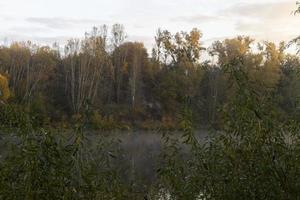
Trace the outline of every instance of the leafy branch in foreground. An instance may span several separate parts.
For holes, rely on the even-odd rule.
[[[273,102],[274,97],[272,92],[266,93],[261,93],[253,88],[251,78],[243,70],[243,59],[237,58],[233,62],[226,65],[223,69],[229,74],[232,81],[232,87],[235,87],[236,94],[233,100],[223,108],[223,127],[221,133],[210,137],[204,144],[196,143],[191,140],[187,140],[185,144],[189,145],[188,150],[192,157],[184,157],[178,149],[181,146],[177,143],[170,143],[167,152],[170,152],[166,158],[166,164],[162,171],[161,175],[163,182],[163,188],[171,195],[167,198],[174,199],[212,199],[216,200],[237,199],[295,199],[299,198],[300,194],[298,189],[300,185],[299,172],[300,174],[299,151],[299,124],[293,121],[285,120],[276,109]],[[191,128],[185,128],[185,135],[190,133]]]
[[[288,46],[291,46],[295,44],[298,48],[297,53],[298,55],[300,52],[300,48],[299,50],[300,44],[300,36],[299,36],[295,38],[289,42]],[[299,14],[300,12],[300,1],[298,1],[296,2],[297,8],[293,13],[295,15]]]
[[[1,154],[0,167],[0,198],[12,200],[23,199],[27,200],[40,199],[73,199],[126,199],[128,195],[127,190],[127,186],[121,181],[118,169],[112,166],[113,155],[118,154],[117,150],[114,150],[115,144],[114,142],[99,143],[98,148],[87,148],[88,142],[82,131],[82,125],[78,124],[74,132],[68,140],[62,137],[61,133],[57,134],[48,130],[27,128],[19,129],[13,129],[11,136],[11,148],[5,155]]]

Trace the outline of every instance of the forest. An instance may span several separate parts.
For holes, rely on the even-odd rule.
[[[201,34],[200,30],[194,29],[189,32],[170,33],[166,30],[158,30],[155,39],[155,45],[150,56],[142,43],[136,42],[125,42],[126,34],[123,26],[115,23],[109,31],[106,25],[94,29],[82,39],[72,39],[61,49],[56,43],[52,47],[35,45],[29,41],[14,43],[9,46],[1,46],[0,51],[1,93],[2,104],[1,109],[6,109],[7,105],[16,116],[20,109],[29,113],[35,125],[68,128],[73,121],[83,120],[83,115],[88,114],[89,125],[91,129],[111,130],[116,129],[139,129],[154,130],[159,128],[168,129],[179,129],[177,115],[188,98],[194,112],[194,120],[198,127],[213,127],[218,129],[223,124],[218,111],[234,98],[236,92],[226,71],[224,66],[239,59],[243,62],[243,68],[249,76],[251,85],[260,93],[274,93],[276,103],[281,112],[288,117],[294,117],[299,115],[299,107],[298,103],[300,91],[299,69],[300,65],[299,55],[286,52],[288,44],[281,43],[277,45],[267,41],[258,44],[251,38],[244,36],[214,42],[211,46],[206,49],[202,47]],[[0,116],[2,125],[9,124],[5,119],[4,110]]]
[[[258,42],[247,36],[239,36],[213,42],[209,47],[204,48],[202,32],[197,27],[188,32],[182,31],[174,33],[159,28],[154,38],[155,44],[151,52],[140,42],[128,42],[124,25],[115,24],[110,27],[106,25],[93,28],[80,39],[70,39],[64,47],[56,43],[51,46],[42,46],[29,41],[0,46],[0,199],[11,200],[194,200],[251,200],[255,199],[272,200],[296,200],[300,198],[300,36],[287,43],[277,43],[268,41]],[[300,2],[294,14],[298,17]]]

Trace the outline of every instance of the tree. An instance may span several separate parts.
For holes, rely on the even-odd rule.
[[[44,46],[40,47],[29,42],[27,43],[15,43],[8,47],[2,47],[0,50],[0,61],[2,64],[0,67],[0,71],[7,73],[9,77],[9,84],[14,95],[17,101],[29,105],[34,99],[36,94],[43,91],[45,84],[51,75],[56,64],[57,58],[57,52],[49,47]],[[44,84],[41,84],[42,81]]]
[[[210,122],[214,124],[218,122],[217,121],[218,109],[222,108],[226,102],[230,101],[235,95],[237,85],[231,85],[235,83],[230,79],[230,76],[226,73],[226,69],[229,64],[233,64],[232,68],[233,67],[238,68],[250,74],[254,77],[255,69],[259,66],[262,61],[262,56],[258,54],[254,54],[252,51],[251,46],[253,44],[254,40],[249,37],[238,36],[238,37],[231,39],[226,39],[223,41],[215,41],[209,49],[209,53],[212,57],[216,59],[216,62],[211,64],[208,68],[205,83],[202,83],[204,88],[202,93],[204,101],[203,107],[204,107],[203,115],[207,117]],[[236,60],[243,62],[243,65],[237,64]]]
[[[142,80],[143,73],[148,65],[148,56],[147,51],[142,43],[132,42],[128,42],[121,45],[116,49],[115,49],[118,53],[120,60],[123,60],[122,67],[120,71],[121,74],[119,75],[123,77],[123,82],[117,84],[122,84],[124,89],[123,99],[127,99],[127,102],[131,104],[132,107],[136,107],[136,103],[141,103],[142,97],[143,97],[142,90],[143,85]]]
[[[65,52],[66,56],[63,62],[64,67],[65,79],[65,90],[70,103],[70,107],[73,113],[80,113],[84,107],[87,103],[94,104],[98,93],[99,87],[102,71],[108,57],[106,50],[106,39],[105,35],[101,35],[106,27],[101,27],[100,29],[94,28],[91,33],[86,33],[84,40],[70,40],[65,48]]]
[[[199,60],[200,56],[200,52],[205,49],[201,45],[200,41],[202,34],[197,28],[193,28],[189,33],[185,32],[178,32],[173,36],[169,31],[165,30],[163,31],[159,29],[155,38],[156,44],[156,49],[153,50],[153,56],[157,58],[160,61],[166,64],[166,63],[170,62],[174,64],[184,62],[188,62],[195,63]]]
[[[12,92],[16,98],[19,102],[23,102],[25,97],[28,92],[28,86],[27,84],[30,80],[30,66],[31,52],[28,44],[24,43],[14,43],[9,47],[2,47],[0,51],[1,51],[1,59],[0,57],[1,63],[1,69],[2,73],[8,72],[7,73],[9,77],[9,84]]]
[[[281,66],[282,75],[280,79],[278,88],[279,104],[284,111],[289,115],[294,115],[299,113],[299,108],[300,86],[300,61],[298,57],[294,55],[287,55],[284,59]]]
[[[264,58],[263,65],[259,69],[257,74],[258,80],[256,81],[260,81],[267,90],[276,90],[277,87],[281,76],[281,72],[280,67],[283,61],[285,55],[284,54],[285,44],[283,43],[282,42],[278,48],[277,47],[274,43],[270,42],[265,42],[263,46],[262,47],[263,49],[262,54]]]
[[[9,91],[8,81],[6,77],[0,74],[0,102],[2,103],[6,101],[7,101],[10,96],[10,89]]]
[[[265,42],[262,44],[258,44],[258,48],[255,52],[253,46],[255,41],[247,37],[243,37],[239,36],[239,37],[232,39],[227,39],[222,42],[218,41],[214,43],[211,49],[210,54],[213,56],[217,56],[218,61],[218,65],[223,68],[227,66],[229,63],[235,67],[241,68],[248,74],[250,79],[249,81],[252,85],[252,86],[257,88],[257,91],[263,92],[267,90],[270,91],[276,89],[278,82],[280,78],[280,67],[282,60],[284,56],[284,46],[283,42],[278,48],[274,43],[269,42]],[[234,87],[231,88],[230,95],[234,95]],[[235,65],[233,64],[238,61],[244,64],[241,65],[239,64]]]
[[[113,76],[113,80],[114,86],[113,85],[114,90],[115,102],[118,103],[120,102],[122,94],[121,95],[123,81],[124,77],[123,78],[124,72],[124,67],[125,59],[124,55],[125,54],[121,55],[120,48],[118,48],[124,41],[126,37],[125,29],[124,29],[123,25],[118,24],[114,24],[112,28],[111,34],[112,34],[111,42],[112,46],[112,59],[113,73],[112,71]]]
[[[178,112],[186,96],[193,100],[197,92],[199,84],[202,77],[200,61],[200,54],[203,49],[200,40],[202,36],[201,32],[195,28],[188,33],[186,32],[179,32],[173,35],[167,30],[164,31],[158,30],[156,38],[156,47],[153,52],[154,61],[160,65],[161,70],[158,77],[158,82],[155,87],[156,89],[155,96],[162,106],[162,110],[163,116],[175,118],[174,113]]]
[[[297,46],[298,50],[297,49],[297,54],[299,54],[300,52],[300,36],[297,37],[293,39],[293,40],[289,42],[289,46],[293,45],[294,44]],[[297,8],[294,12],[295,16],[296,15],[300,13],[300,2],[298,1],[296,2]]]
[[[218,65],[222,66],[233,61],[233,60],[237,58],[244,59],[251,53],[251,46],[254,41],[254,40],[249,37],[245,37],[239,36],[238,37],[231,39],[226,39],[223,41],[218,41],[214,42],[209,52],[211,56],[217,56],[218,60]]]
[[[32,103],[38,95],[46,97],[49,95],[46,91],[48,87],[49,89],[50,80],[54,75],[54,70],[57,64],[57,62],[59,58],[58,55],[59,56],[57,51],[46,46],[41,46],[43,47],[38,47],[32,52],[30,64],[30,69],[28,75],[27,73],[26,92],[24,97],[23,97],[25,102]]]
[[[114,49],[118,47],[123,43],[127,36],[126,35],[125,29],[123,25],[121,24],[114,24],[112,27],[111,33],[112,35],[111,40],[112,48]]]

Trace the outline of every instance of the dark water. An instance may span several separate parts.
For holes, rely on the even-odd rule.
[[[156,177],[155,178],[156,171],[159,166],[161,161],[160,157],[163,146],[164,139],[162,137],[162,133],[152,132],[137,131],[135,132],[122,132],[106,133],[104,138],[101,133],[94,132],[87,134],[87,138],[91,141],[91,145],[97,141],[105,139],[120,139],[120,144],[121,154],[116,157],[116,164],[123,167],[124,176],[127,180],[138,179],[142,180],[146,184],[150,184],[155,181]],[[195,134],[196,138],[200,141],[203,141],[208,135],[207,131],[196,131]],[[180,140],[182,133],[178,132],[171,132],[167,135],[172,138]]]
[[[137,131],[133,132],[100,132],[92,131],[84,133],[87,140],[87,147],[95,149],[97,154],[97,145],[113,140],[118,141],[113,148],[118,148],[119,152],[114,159],[114,164],[120,167],[124,177],[128,181],[132,181],[137,179],[141,181],[147,185],[153,183],[156,179],[155,175],[157,169],[160,165],[161,160],[160,157],[164,140],[162,137],[162,133],[154,132]],[[0,156],[4,157],[7,152],[9,146],[12,142],[17,144],[18,140],[17,137],[10,135],[0,133]],[[195,134],[200,141],[206,139],[204,138],[208,136],[207,131],[196,131]],[[177,132],[171,132],[166,134],[172,138],[180,139],[183,133]],[[63,137],[67,139],[71,137],[72,133],[64,133]]]

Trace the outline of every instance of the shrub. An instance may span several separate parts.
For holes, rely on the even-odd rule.
[[[92,128],[100,130],[129,130],[130,128],[130,126],[122,122],[115,120],[115,119],[112,115],[106,116],[103,117],[103,116],[98,113],[100,112],[95,111],[92,115],[90,121],[90,125],[91,123]]]
[[[24,128],[32,125],[32,120],[30,117],[29,113],[23,106],[19,105],[2,105],[4,106],[0,106],[0,127],[5,128]]]
[[[79,132],[75,133],[71,141],[67,141],[52,133],[41,130],[36,131],[22,132],[15,136],[19,139],[17,144],[13,145],[12,151],[0,161],[0,199],[23,199],[27,200],[38,199],[50,200],[55,199],[71,199],[120,199],[120,200],[129,198],[127,191],[127,187],[119,178],[119,170],[111,165],[112,161],[117,153],[117,149],[111,149],[115,146],[113,142],[100,143],[98,149],[94,150],[87,148],[86,140],[82,133]]]

